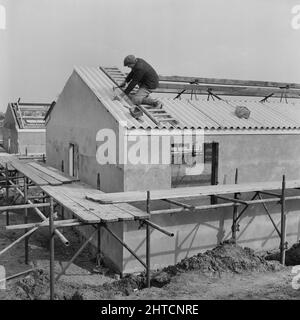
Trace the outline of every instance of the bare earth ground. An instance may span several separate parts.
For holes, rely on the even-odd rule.
[[[154,273],[151,282],[152,286],[150,289],[144,288],[144,275],[129,276],[119,280],[117,276],[104,267],[100,268],[100,273],[94,273],[95,259],[88,250],[84,250],[67,272],[55,285],[57,299],[158,299],[182,299],[186,300],[221,299],[265,299],[300,300],[300,290],[292,289],[292,280],[295,275],[291,271],[291,267],[281,267],[278,262],[267,261],[260,255],[255,254],[252,250],[226,243],[204,253],[184,260],[175,266],[168,267]],[[7,276],[35,267],[37,271],[8,281],[6,290],[0,290],[0,300],[31,299],[49,299],[49,275],[48,277],[49,261],[47,228],[37,232],[30,238],[30,256],[31,266],[24,265],[24,241],[0,257],[0,264],[5,266]],[[56,253],[56,272],[60,271],[62,266],[67,262],[79,247],[80,241],[76,233],[68,229],[64,233],[73,245],[66,247],[57,239],[55,243]],[[0,230],[0,251],[24,232],[20,231],[11,232]],[[11,213],[11,224],[22,223],[21,216]],[[0,225],[5,225],[5,216],[0,214]],[[296,250],[299,256],[300,248]]]

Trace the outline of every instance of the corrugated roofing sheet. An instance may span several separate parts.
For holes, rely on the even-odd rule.
[[[296,99],[288,99],[288,104],[284,101],[280,102],[279,99],[273,99],[264,103],[259,102],[260,98],[256,97],[257,102],[251,97],[250,99],[243,97],[229,97],[207,101],[207,97],[201,96],[197,99],[184,99],[180,100],[171,98],[163,98],[159,99],[164,103],[164,109],[178,121],[177,128],[181,129],[188,128],[198,128],[210,130],[214,129],[243,130],[259,129],[270,130],[284,129],[291,130],[300,129],[300,100]],[[114,117],[118,121],[124,121],[128,129],[134,129],[141,128],[146,129],[158,127],[145,115],[138,121],[130,115],[127,102],[124,99],[122,102],[113,100],[115,94],[111,88],[115,85],[99,68],[93,67],[75,67],[77,73],[96,95],[101,102]],[[240,119],[234,115],[235,107],[239,105],[244,106],[250,109],[251,114],[249,119]],[[167,123],[164,123],[165,128],[173,127]]]

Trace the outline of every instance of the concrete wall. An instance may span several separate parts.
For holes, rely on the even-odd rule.
[[[128,191],[141,190],[139,191],[148,190],[161,189],[170,188],[171,183],[171,179],[170,166],[164,165],[125,165],[124,186],[124,191]]]
[[[122,166],[110,165],[101,165],[97,162],[96,157],[97,146],[96,137],[98,130],[103,129],[112,129],[118,137],[118,123],[102,105],[94,94],[85,84],[79,76],[74,72],[66,84],[52,112],[46,127],[46,142],[47,164],[61,170],[62,160],[64,163],[64,171],[69,172],[68,156],[70,143],[75,143],[78,147],[79,169],[78,176],[80,180],[96,188],[97,186],[97,175],[100,174],[100,187],[103,192],[112,192],[123,191],[124,172]],[[101,234],[101,243],[102,251],[109,259],[110,264],[121,271],[123,254],[122,247],[116,243],[116,240],[103,231]],[[120,238],[123,239],[123,222],[110,225]],[[91,232],[91,227],[80,227],[80,232],[86,238]],[[96,247],[97,242],[95,239],[93,243]]]
[[[8,106],[6,112],[3,127],[3,146],[7,152],[12,153],[18,153],[18,149],[19,143],[18,138],[18,134],[16,126],[15,118],[14,117],[10,106]],[[9,145],[10,142],[10,147]]]
[[[218,182],[221,184],[227,184],[234,183],[235,169],[239,168],[239,182],[277,181],[282,179],[282,175],[285,174],[287,179],[300,179],[300,134],[242,134],[212,135],[206,134],[204,141],[208,143],[215,142],[219,142],[219,167]],[[125,184],[124,186],[126,191],[137,190],[145,190],[171,188],[171,172],[169,166],[163,165],[125,165]]]
[[[239,168],[239,182],[272,181],[281,180],[284,173],[288,179],[300,179],[300,135],[225,135],[221,136],[213,135],[205,135],[205,142],[219,142],[219,184],[225,184],[234,183],[235,169]],[[220,242],[231,236],[232,208],[189,213],[157,215],[151,217],[151,220],[175,233],[175,238],[169,238],[157,231],[152,232],[151,246],[152,268],[156,268],[179,262],[183,258],[213,247]],[[247,213],[240,222],[240,231],[238,235],[238,243],[256,249],[267,249],[278,247],[279,239],[269,219],[263,210],[261,205],[251,206]],[[136,170],[134,166],[125,168],[125,187],[129,190],[147,190],[171,187],[170,180],[170,170],[161,166],[152,166],[155,173],[148,180],[147,175],[151,173],[151,166],[143,165],[138,165]],[[139,225],[134,222],[126,222],[124,226],[124,241],[142,257],[145,258],[145,230],[138,230]],[[300,232],[300,209],[299,202],[288,203],[288,240],[292,243],[299,240]],[[127,251],[123,250],[124,259],[123,272],[141,271],[143,267]],[[280,222],[280,207],[270,203],[273,220]],[[152,210],[169,206],[157,201],[151,205]],[[135,203],[134,205],[145,210],[145,203]],[[198,204],[204,204],[206,200],[198,201]]]
[[[151,236],[151,268],[155,269],[174,264],[185,258],[214,247],[219,243],[231,237],[232,213],[233,208],[200,211],[196,211],[192,213],[179,213],[159,215],[152,215],[151,220],[176,235],[172,238],[168,237],[156,230],[152,229]],[[237,234],[237,241],[239,245],[246,246],[258,250],[262,250],[279,248],[280,240],[270,220],[261,205],[253,205],[248,209],[239,222],[240,226],[240,230]],[[145,229],[138,230],[138,223],[134,222],[127,222],[124,226],[124,242],[137,253],[139,257],[145,260],[146,248],[146,234]],[[292,201],[287,203],[287,240],[290,246],[300,240],[300,211],[299,200],[297,203]],[[123,249],[123,272],[128,273],[142,271],[143,267],[127,250]],[[280,230],[280,206],[273,203],[267,205],[271,212],[273,219]]]
[[[20,130],[18,134],[19,138],[18,140],[19,142],[19,153],[25,155],[27,149],[27,154],[45,154],[46,152],[46,130],[41,129],[37,129],[36,131],[32,130],[28,131],[26,129],[24,130]]]
[[[104,261],[106,266],[117,272],[122,272],[123,268],[123,249],[119,242],[114,238],[103,228],[101,228],[100,234],[101,252],[104,256]],[[92,235],[95,229],[91,226],[81,226],[79,227],[74,227],[77,231],[83,242]],[[123,233],[124,224],[121,222],[114,222],[108,224],[109,229],[115,233],[122,240],[124,240],[124,231]],[[88,246],[91,253],[97,255],[98,239],[98,233],[96,233],[94,237]],[[64,213],[65,219],[72,219],[73,217],[72,212],[65,208]]]
[[[105,165],[97,164],[96,155],[97,148],[96,137],[98,130],[103,129],[112,129],[118,137],[118,123],[106,109],[102,105],[93,92],[89,89],[75,71],[68,81],[59,98],[51,114],[50,119],[47,124],[46,141],[47,163],[61,170],[61,164],[63,160],[65,172],[69,171],[68,160],[69,144],[73,143],[78,145],[79,159],[79,176],[80,180],[87,183],[96,188],[97,186],[97,175],[100,174],[100,187],[103,192],[115,192],[124,190],[123,181],[123,167],[109,164]]]
[[[261,134],[237,135],[212,136],[206,135],[205,141],[210,142],[214,141],[219,143],[219,183],[222,184],[225,182],[229,184],[234,182],[235,169],[239,168],[239,182],[274,181],[282,179],[282,175],[285,174],[287,179],[291,180],[296,179],[300,179],[300,135],[268,134]]]

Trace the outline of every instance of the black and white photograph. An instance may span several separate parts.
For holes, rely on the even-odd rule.
[[[98,315],[92,319],[172,316],[177,317],[200,316],[205,301],[278,300],[300,300],[300,0],[0,0],[0,304],[19,301],[48,300],[90,300]]]

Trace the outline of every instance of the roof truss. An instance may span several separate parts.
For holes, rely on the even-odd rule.
[[[300,84],[292,83],[275,82],[267,81],[242,80],[224,79],[178,76],[166,76],[160,75],[160,82],[159,87],[152,92],[163,93],[168,93],[175,94],[176,99],[183,94],[198,95],[208,95],[208,97],[212,95],[245,96],[262,97],[262,102],[266,102],[269,97],[284,99],[287,100],[287,98],[300,98]],[[126,75],[120,71],[117,67],[100,67],[104,72],[109,70],[109,77],[116,83],[120,83],[124,80]]]

